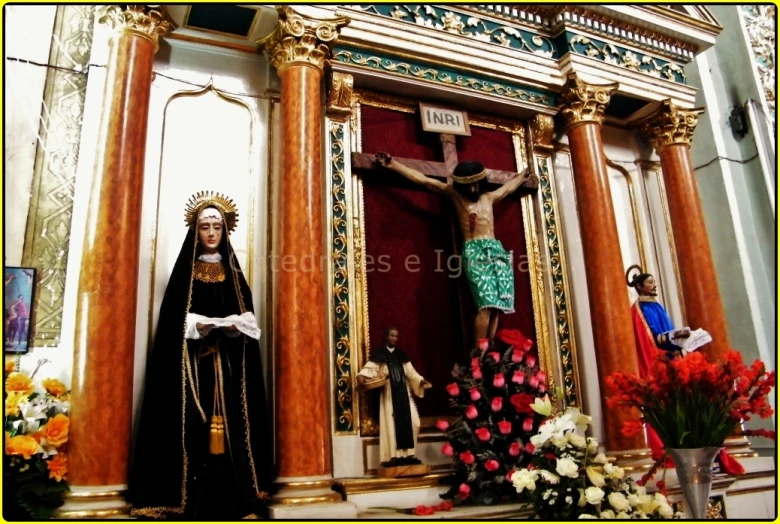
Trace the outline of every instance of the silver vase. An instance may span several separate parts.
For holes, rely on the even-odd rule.
[[[685,501],[686,512],[689,518],[699,520],[705,518],[712,482],[712,467],[715,456],[719,453],[721,447],[707,447],[705,448],[683,449],[666,449],[675,464],[677,474]]]

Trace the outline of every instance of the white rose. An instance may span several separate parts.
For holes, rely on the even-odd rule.
[[[666,497],[661,493],[657,491],[654,495],[655,500],[659,503],[662,504],[668,504],[668,501]]]
[[[604,464],[604,471],[608,477],[616,479],[621,479],[624,475],[624,471],[622,468],[615,466],[610,463]]]
[[[593,460],[594,463],[606,464],[608,463],[608,459],[606,457],[604,453],[598,453],[594,459]]]
[[[595,454],[598,450],[598,441],[592,437],[588,437],[587,440],[587,449],[588,453]]]
[[[538,478],[538,474],[535,470],[521,469],[513,474],[511,478],[513,485],[518,493],[522,492],[524,489],[528,489],[529,491],[533,491],[537,488],[535,482]]]
[[[587,502],[593,505],[599,504],[603,499],[605,494],[603,490],[597,487],[588,487],[585,491],[585,495]]]
[[[593,466],[588,466],[586,469],[586,474],[588,478],[594,486],[599,487],[603,487],[605,484],[605,479],[598,470],[598,468]]]
[[[562,434],[555,434],[551,437],[550,441],[553,445],[560,449],[562,449],[568,444],[568,440],[566,436]]]
[[[605,510],[600,513],[600,518],[603,519],[614,519],[616,518],[615,513],[611,510]]]
[[[629,494],[631,495],[628,495],[627,499],[631,507],[635,507],[639,505],[640,504],[640,500],[638,495],[634,494]]]
[[[577,518],[582,519],[596,519],[598,518],[594,516],[589,514],[582,514]]]
[[[575,432],[570,432],[567,436],[568,442],[574,446],[578,448],[586,448],[587,444],[586,440],[581,436]]]
[[[560,478],[553,473],[549,471],[545,470],[540,470],[539,473],[542,478],[547,482],[550,484],[558,484],[560,480]]]
[[[614,517],[617,519],[626,520],[630,519],[630,515],[628,513],[624,512],[620,512]]]
[[[578,478],[578,467],[576,463],[572,460],[567,458],[558,458],[556,465],[556,470],[558,474],[572,478]]]
[[[659,508],[658,512],[660,516],[666,519],[668,519],[672,518],[674,514],[674,510],[672,508],[669,504],[662,504]]]
[[[629,509],[630,505],[628,500],[625,495],[619,492],[612,492],[608,497],[609,502],[612,507],[619,511],[623,511]]]

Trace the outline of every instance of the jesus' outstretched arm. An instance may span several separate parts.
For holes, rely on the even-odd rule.
[[[450,186],[440,181],[427,176],[414,169],[408,167],[396,161],[389,155],[383,152],[379,152],[375,155],[378,163],[384,167],[395,170],[406,178],[426,188],[439,193],[448,193]]]
[[[502,199],[516,191],[529,177],[529,171],[527,166],[523,171],[497,189],[487,194],[494,202]]]

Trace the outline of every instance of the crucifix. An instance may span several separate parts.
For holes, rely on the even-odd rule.
[[[492,339],[497,331],[499,313],[514,313],[514,278],[511,257],[494,235],[493,204],[519,189],[534,190],[538,187],[538,178],[530,173],[527,168],[521,173],[503,171],[490,169],[477,162],[459,162],[456,149],[455,136],[451,134],[440,134],[444,155],[444,162],[432,162],[413,159],[395,158],[381,152],[374,154],[352,153],[352,168],[357,169],[372,169],[382,167],[394,170],[406,178],[428,189],[449,197],[453,203],[464,240],[462,252],[465,272],[478,312],[475,319],[475,347],[479,346],[479,339]],[[487,183],[499,185],[498,189],[488,190]]]

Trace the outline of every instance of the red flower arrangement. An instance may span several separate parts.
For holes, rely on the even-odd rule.
[[[449,437],[441,449],[443,455],[454,458],[456,470],[452,489],[441,497],[453,500],[457,503],[479,501],[488,504],[517,497],[517,493],[508,479],[515,470],[524,468],[531,462],[530,454],[534,449],[529,440],[545,417],[533,411],[529,405],[546,390],[547,376],[536,367],[536,357],[529,353],[534,343],[517,330],[501,330],[490,344],[473,352],[468,366],[456,365],[453,370],[454,382],[446,386],[451,406],[461,418],[449,424],[441,420],[436,426]]]
[[[670,361],[660,349],[650,371],[645,380],[633,374],[615,373],[607,378],[607,385],[616,393],[607,399],[609,407],[623,406],[637,408],[643,414],[639,421],[626,422],[621,431],[627,436],[643,430],[643,421],[651,425],[667,448],[687,448],[720,447],[729,435],[759,436],[774,439],[775,431],[740,429],[741,422],[750,420],[752,414],[766,419],[774,413],[767,400],[767,395],[774,384],[775,371],[767,371],[763,362],[757,360],[750,366],[745,365],[739,352],[731,351],[726,354],[723,362],[709,362],[700,351]]]

